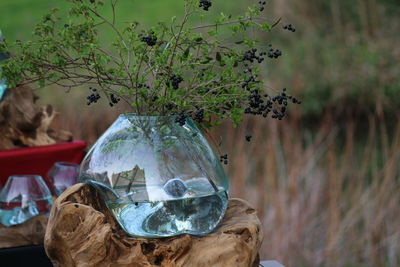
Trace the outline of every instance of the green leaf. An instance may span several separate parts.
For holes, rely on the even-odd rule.
[[[213,58],[207,56],[207,58],[206,56],[202,62],[201,60],[201,64],[207,64],[213,60]]]
[[[183,58],[185,58],[185,60],[188,56],[190,52],[190,47],[189,47],[184,51]]]

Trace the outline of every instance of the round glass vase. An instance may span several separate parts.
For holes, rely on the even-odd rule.
[[[225,214],[228,202],[228,180],[218,158],[201,132],[192,120],[188,119],[183,127],[175,122],[176,116],[137,116],[133,114],[125,114],[120,116],[98,140],[89,151],[82,163],[79,180],[90,184],[98,191],[117,221],[128,234],[139,237],[167,237],[181,234],[204,235],[213,231]]]
[[[45,215],[49,215],[53,203],[50,191],[40,175],[14,175],[9,177],[4,187],[0,193],[0,223],[3,225],[8,227],[24,223],[30,219],[41,214]]]
[[[74,163],[70,162],[55,162],[53,166],[48,173],[47,177],[50,182],[52,186],[52,190],[54,195],[59,196],[69,187],[73,185],[77,182],[77,178],[79,173],[79,164]]]

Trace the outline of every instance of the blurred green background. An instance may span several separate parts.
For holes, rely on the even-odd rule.
[[[395,0],[271,0],[267,4],[266,15],[270,22],[282,18],[281,26],[261,38],[283,51],[283,56],[277,60],[266,60],[263,70],[269,88],[287,88],[294,95],[302,99],[302,105],[291,108],[288,117],[283,121],[248,119],[237,129],[226,123],[211,133],[218,141],[222,136],[223,144],[219,148],[220,153],[229,153],[229,164],[226,169],[230,177],[232,196],[248,199],[256,207],[264,227],[265,238],[261,251],[262,259],[276,259],[289,266],[400,266],[400,38],[400,2]],[[121,110],[109,108],[106,102],[87,107],[84,100],[89,90],[77,88],[66,95],[61,88],[45,88],[37,91],[43,104],[53,104],[60,113],[59,126],[72,131],[75,137],[93,143],[116,118]],[[35,24],[48,9],[58,6],[63,14],[69,5],[65,0],[0,0],[0,28],[7,39],[29,40]],[[182,0],[120,0],[117,12],[120,22],[136,20],[147,26],[182,15]],[[240,14],[246,6],[258,1],[240,0],[228,1],[214,0],[209,17],[223,12],[227,14]],[[291,23],[296,27],[295,34],[284,30],[282,26]],[[244,135],[253,134],[252,143],[245,142]],[[105,31],[103,37],[106,44],[111,38]]]
[[[359,113],[374,112],[377,108],[389,112],[396,111],[400,103],[400,69],[398,65],[400,58],[400,3],[395,0],[333,0],[329,1],[319,0],[310,0],[305,3],[299,0],[268,1],[267,16],[270,21],[283,18],[280,27],[264,37],[266,41],[272,43],[283,50],[284,56],[277,62],[265,62],[265,68],[270,85],[277,88],[287,87],[293,92],[305,100],[301,110],[305,115],[320,116],[324,111],[333,109],[338,116],[352,112]],[[48,9],[55,7],[60,8],[60,14],[65,14],[70,4],[64,0],[2,0],[0,4],[1,28],[5,37],[11,40],[19,39],[28,40],[35,24]],[[178,17],[182,14],[183,6],[180,0],[120,0],[117,10],[119,24],[134,20],[146,25],[153,25],[159,21],[169,21],[172,16]],[[210,17],[221,12],[228,14],[238,14],[247,6],[257,1],[240,0],[232,1],[214,1],[214,6],[206,16]],[[297,30],[295,34],[282,30],[281,25],[287,23],[294,24]],[[105,32],[104,37],[105,42],[112,39]],[[105,12],[110,14],[110,9],[105,7]]]

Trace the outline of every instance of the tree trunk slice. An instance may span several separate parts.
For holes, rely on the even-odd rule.
[[[48,216],[43,215],[39,215],[30,219],[22,224],[9,227],[4,226],[0,224],[0,248],[4,248],[24,246],[31,245],[39,245],[43,244],[47,221],[48,221]]]
[[[55,266],[70,267],[74,266],[97,267],[110,266],[115,267],[119,266],[142,267],[146,266],[191,267],[217,267],[221,266],[238,267],[247,267],[258,266],[258,251],[261,245],[263,234],[260,221],[257,217],[256,212],[247,202],[239,199],[231,199],[225,217],[217,229],[209,235],[199,237],[188,235],[182,235],[175,237],[156,239],[135,238],[127,235],[117,223],[100,198],[95,190],[86,184],[77,184],[65,191],[54,203],[45,235],[45,248],[47,254]]]

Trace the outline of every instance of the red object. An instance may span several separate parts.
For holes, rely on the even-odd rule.
[[[42,176],[47,184],[47,174],[55,162],[60,161],[72,162],[75,163],[80,164],[84,155],[84,150],[86,147],[86,142],[77,140],[69,143],[61,143],[53,145],[34,147],[5,150],[0,150],[0,187],[4,186],[9,176],[14,175],[34,174]]]

